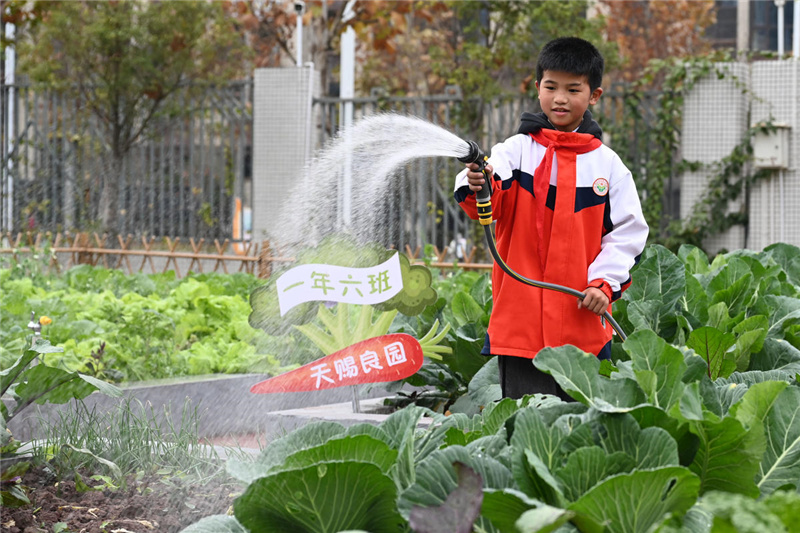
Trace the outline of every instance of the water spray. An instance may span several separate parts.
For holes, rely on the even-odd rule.
[[[479,220],[484,229],[488,246],[494,260],[503,271],[517,281],[538,288],[557,291],[583,300],[587,296],[583,293],[565,286],[534,280],[520,275],[508,266],[497,251],[495,238],[491,228],[492,219],[491,196],[491,189],[489,183],[490,175],[485,169],[488,162],[488,158],[475,141],[466,141],[468,148],[467,155],[456,158],[461,162],[468,164],[474,163],[478,165],[477,171],[484,174],[484,183],[481,189],[476,192],[476,201]],[[605,311],[600,320],[606,320],[619,335],[623,341],[628,337],[609,312]]]

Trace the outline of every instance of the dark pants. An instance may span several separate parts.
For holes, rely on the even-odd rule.
[[[567,402],[575,401],[561,388],[552,376],[537,369],[533,364],[533,360],[521,357],[497,355],[501,386],[503,398],[519,399],[525,395],[537,393],[554,395]],[[610,359],[611,343],[609,342],[598,355],[598,359]]]

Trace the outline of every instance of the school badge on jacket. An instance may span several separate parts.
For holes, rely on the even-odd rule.
[[[609,187],[609,183],[607,179],[603,178],[597,178],[593,183],[592,188],[595,193],[599,196],[604,196],[608,194]]]

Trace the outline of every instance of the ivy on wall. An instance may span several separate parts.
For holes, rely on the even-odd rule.
[[[682,116],[685,98],[700,80],[709,76],[730,80],[752,99],[756,98],[736,76],[732,74],[725,64],[731,58],[715,55],[706,57],[657,59],[651,62],[625,103],[627,116],[642,119],[642,101],[645,96],[645,87],[658,87],[657,104],[649,121],[649,127],[621,137],[627,142],[628,154],[633,143],[648,155],[629,165],[635,171],[642,200],[643,212],[651,228],[650,242],[662,244],[674,250],[686,243],[701,247],[710,237],[721,234],[735,225],[746,225],[748,221],[746,201],[740,210],[730,211],[731,202],[739,199],[754,183],[771,175],[769,170],[752,168],[753,154],[753,139],[758,132],[768,132],[776,130],[772,120],[744,131],[743,140],[725,157],[710,165],[687,161],[680,158]],[[690,213],[679,220],[672,218],[672,213],[665,212],[666,196],[671,181],[687,170],[709,170],[711,174],[705,191],[693,206]],[[622,127],[630,127],[631,121],[622,121]]]
[[[684,242],[702,248],[704,241],[713,236],[721,234],[736,225],[748,225],[747,201],[742,203],[740,209],[732,212],[729,208],[732,202],[739,199],[756,182],[772,175],[773,171],[769,169],[753,169],[750,164],[753,159],[753,140],[756,134],[776,131],[772,121],[749,128],[746,132],[744,138],[728,155],[712,165],[714,173],[709,179],[704,193],[693,206],[690,214],[682,220],[672,221],[664,244],[676,251]],[[700,165],[683,162],[683,166],[695,170],[705,165]]]

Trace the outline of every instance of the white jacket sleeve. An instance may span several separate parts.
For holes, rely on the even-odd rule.
[[[616,154],[613,161],[609,191],[610,223],[612,229],[605,234],[601,240],[601,251],[589,267],[587,283],[601,279],[609,284],[616,300],[630,282],[630,271],[638,260],[646,244],[649,232],[648,226],[642,212],[640,200],[631,174]]]
[[[527,159],[532,143],[528,135],[519,134],[511,137],[505,141],[497,144],[492,147],[488,163],[493,167],[494,175],[504,181],[509,180],[513,178],[513,171],[519,169],[523,163],[523,159]],[[463,187],[468,187],[466,175],[467,172],[465,168],[456,177],[455,186],[454,190],[457,191]]]

